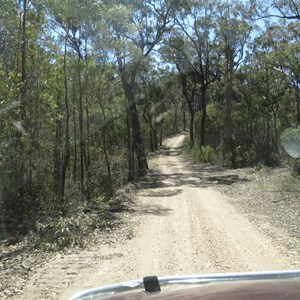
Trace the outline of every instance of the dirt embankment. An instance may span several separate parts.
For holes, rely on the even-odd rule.
[[[272,213],[261,215],[264,211],[258,207],[251,206],[251,201],[257,205],[246,190],[255,188],[257,173],[251,169],[240,171],[227,171],[208,166],[193,165],[188,159],[180,155],[184,136],[180,135],[167,140],[159,153],[154,154],[150,160],[151,172],[139,185],[135,200],[124,215],[129,221],[125,229],[103,243],[103,239],[87,249],[67,254],[58,254],[42,267],[38,268],[21,295],[17,296],[13,299],[67,299],[74,293],[83,289],[142,277],[146,275],[166,275],[221,272],[233,272],[290,269],[300,269],[299,236],[294,236],[283,224],[272,219]],[[291,210],[299,209],[299,200]],[[289,223],[289,214],[284,219]],[[259,197],[262,202],[265,197]],[[295,228],[295,235],[299,228]],[[293,218],[298,216],[293,213]]]

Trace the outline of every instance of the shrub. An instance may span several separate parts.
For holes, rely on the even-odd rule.
[[[184,140],[184,152],[190,154],[191,154],[191,150],[192,150],[194,146],[193,144],[187,136]]]
[[[35,246],[44,251],[56,251],[66,247],[79,246],[83,245],[83,239],[96,228],[101,229],[105,229],[113,226],[111,214],[109,212],[109,205],[104,198],[100,196],[95,198],[86,205],[84,206],[78,207],[78,211],[71,216],[59,216],[59,217],[36,222],[35,228],[37,233],[35,240]]]
[[[215,149],[209,145],[204,146],[202,147],[195,145],[190,141],[188,137],[186,137],[184,141],[184,153],[191,155],[193,159],[197,162],[210,163],[215,163],[217,160],[217,153]]]
[[[36,224],[36,228],[38,235],[35,240],[36,246],[44,251],[55,251],[71,245],[75,244],[74,236],[72,232],[76,226],[76,224],[74,224],[67,219],[60,217],[46,224],[38,222]]]
[[[216,151],[209,145],[207,145],[203,147],[196,147],[197,149],[197,156],[199,160],[199,161],[207,163],[213,163],[216,161],[217,155]]]

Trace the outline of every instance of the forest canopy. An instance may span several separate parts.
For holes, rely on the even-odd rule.
[[[86,205],[100,199],[104,203],[112,196],[117,188],[127,182],[132,182],[148,173],[147,154],[157,150],[164,137],[177,132],[187,130],[189,135],[188,148],[197,149],[198,157],[206,161],[215,160],[229,167],[253,166],[260,164],[275,166],[281,163],[284,155],[280,141],[281,134],[288,128],[296,129],[300,121],[300,2],[275,0],[264,1],[180,0],[83,0],[1,0],[0,6],[0,199],[1,237],[18,226],[27,229],[36,227],[36,221],[64,216],[80,205]]]

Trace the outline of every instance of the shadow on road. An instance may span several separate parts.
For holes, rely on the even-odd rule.
[[[171,208],[160,205],[153,205],[148,204],[148,205],[139,206],[135,206],[135,207],[130,209],[131,212],[135,212],[139,214],[150,215],[162,216],[166,216],[171,214],[173,210]]]
[[[163,155],[172,156],[178,156],[182,154],[183,150],[183,146],[176,147],[172,147],[162,146],[160,147],[160,151]]]
[[[177,189],[167,190],[162,191],[164,192],[155,191],[155,190],[145,194],[143,194],[143,196],[150,197],[162,197],[162,196],[166,197],[170,197],[180,194],[182,191],[182,189],[181,189],[175,188]],[[167,185],[166,186],[167,188]]]
[[[182,164],[182,173],[179,167],[180,163],[169,161],[168,164],[172,169],[179,170],[179,172],[175,172],[169,173],[170,172],[163,173],[158,170],[149,170],[148,175],[139,181],[141,188],[150,191],[144,196],[153,197],[171,197],[180,194],[182,191],[181,187],[200,187],[205,188],[223,185],[229,185],[243,183],[251,181],[248,178],[240,176],[231,171],[220,166],[205,164],[196,164],[186,157],[180,156],[182,153],[183,147],[172,147],[162,146],[160,152],[156,154],[160,156],[179,156],[179,159]]]

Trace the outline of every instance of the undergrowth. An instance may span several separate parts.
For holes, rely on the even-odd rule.
[[[192,157],[195,162],[212,163],[216,163],[217,161],[218,156],[216,150],[211,147],[210,145],[206,145],[201,147],[190,142],[188,138],[186,138],[184,142],[184,152]]]
[[[45,218],[36,222],[35,231],[36,229],[35,246],[44,251],[57,251],[67,247],[82,246],[87,235],[95,229],[102,229],[111,228],[113,225],[113,220],[112,215],[109,211],[109,204],[101,197],[93,199],[88,205],[84,205],[76,208],[76,212],[67,216],[61,216],[53,218]]]

